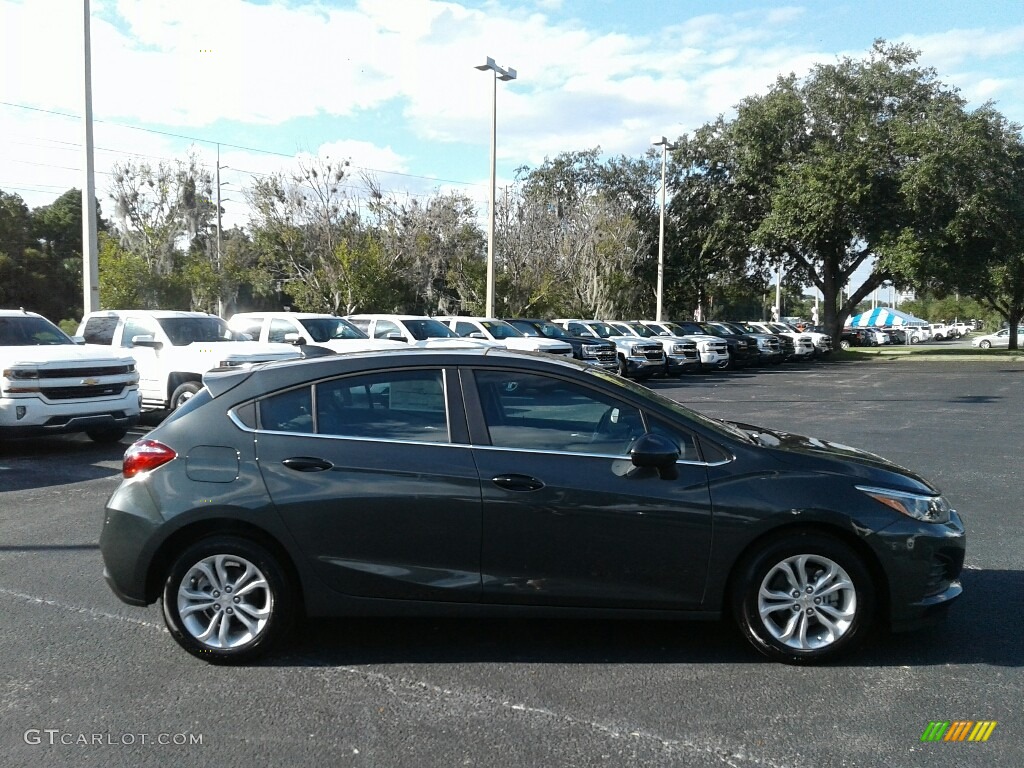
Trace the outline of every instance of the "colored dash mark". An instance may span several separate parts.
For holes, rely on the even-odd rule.
[[[997,721],[930,721],[920,738],[921,742],[954,741],[987,741],[997,725]]]

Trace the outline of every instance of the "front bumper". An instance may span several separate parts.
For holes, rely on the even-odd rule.
[[[138,422],[140,417],[138,390],[132,389],[126,391],[122,397],[95,403],[48,401],[30,397],[13,397],[0,400],[0,435],[11,437],[23,437],[84,432],[96,429],[129,428]]]
[[[664,357],[657,359],[652,359],[642,356],[630,356],[622,358],[625,362],[626,376],[648,376],[663,372],[665,370],[666,364]]]
[[[941,619],[963,591],[960,579],[966,548],[966,535],[965,528],[958,514],[954,511],[948,524],[921,523],[913,520],[899,521],[876,533],[871,539],[888,577],[889,621],[892,631],[904,631],[932,624]]]

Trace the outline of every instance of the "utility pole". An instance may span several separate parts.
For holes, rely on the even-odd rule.
[[[217,143],[216,156],[216,200],[217,212],[216,222],[216,270],[218,279],[217,298],[217,310],[218,316],[223,317],[224,311],[222,297],[222,293],[219,281],[221,277],[222,259],[222,227],[221,204],[221,189],[220,172],[221,168],[219,143]]]
[[[94,168],[91,72],[90,13],[90,0],[83,0],[84,12],[84,83],[85,177],[82,194],[83,314],[100,310],[98,266],[98,250]]]

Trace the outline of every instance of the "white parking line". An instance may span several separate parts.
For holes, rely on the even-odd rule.
[[[0,588],[0,595],[6,596],[26,602],[48,606],[71,612],[87,615],[99,619],[112,619],[124,622],[154,628],[166,632],[166,630],[162,624],[119,615],[84,607],[71,605],[57,601],[10,590]]]

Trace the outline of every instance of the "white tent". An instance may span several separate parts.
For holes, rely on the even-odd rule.
[[[926,321],[894,308],[879,307],[852,317],[848,325],[852,327],[892,327],[929,325]]]

